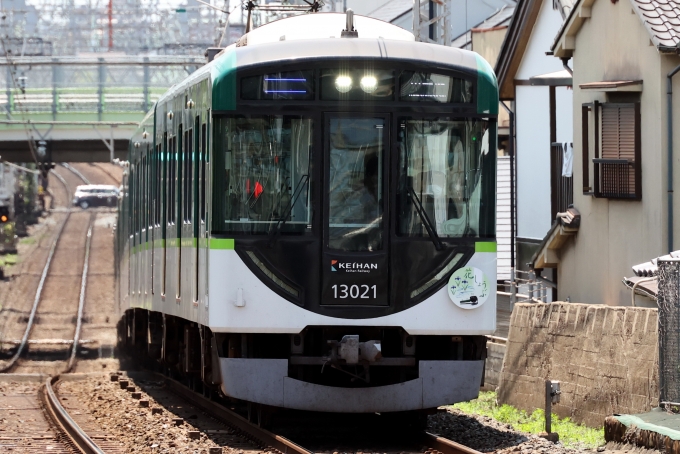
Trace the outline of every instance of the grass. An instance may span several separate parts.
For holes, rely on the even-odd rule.
[[[11,266],[16,264],[18,260],[17,254],[6,254],[0,256],[0,266],[7,266],[5,267]]]
[[[531,414],[506,404],[500,406],[496,405],[496,392],[480,392],[479,398],[471,401],[453,405],[453,407],[465,413],[484,416],[492,418],[499,422],[511,425],[516,430],[527,433],[536,434],[544,432],[544,410],[538,409]],[[568,418],[560,418],[553,413],[552,418],[552,431],[558,433],[562,444],[568,447],[592,449],[605,444],[603,428],[595,429],[574,423]]]
[[[36,242],[36,238],[28,236],[29,237],[25,237],[20,240],[19,241],[20,244],[24,244],[29,245],[33,244]]]

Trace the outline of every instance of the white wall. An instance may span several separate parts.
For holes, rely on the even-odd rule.
[[[550,166],[549,91],[548,87],[517,86],[516,91],[517,171],[517,236],[521,238],[542,239],[550,227],[550,179],[549,170]]]
[[[521,80],[527,80],[531,77],[547,73],[559,71],[563,69],[561,60],[552,56],[545,55],[545,52],[549,51],[554,39],[562,24],[562,17],[559,11],[552,8],[552,0],[544,0],[519,68],[515,78]]]
[[[510,158],[507,156],[498,157],[497,166],[496,226],[497,248],[497,280],[510,280],[510,270],[512,265],[511,258],[511,239],[510,180]]]
[[[517,234],[518,238],[543,239],[551,225],[550,148],[550,119],[549,86],[538,86],[516,85],[517,168]],[[560,60],[552,56],[545,55],[562,23],[562,17],[558,10],[552,10],[552,0],[544,0],[542,7],[515,79],[525,81],[535,76],[562,70],[562,64]],[[573,142],[573,112],[572,89],[564,87],[556,87],[556,94],[557,142]]]
[[[563,143],[566,142],[573,143],[573,91],[571,87],[556,87],[556,94],[557,126],[556,130],[557,142]]]

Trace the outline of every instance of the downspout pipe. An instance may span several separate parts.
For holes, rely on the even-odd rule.
[[[568,65],[569,58],[561,58],[562,64],[563,62],[563,67],[569,74],[573,76],[573,71]]]
[[[515,226],[516,222],[515,217],[515,148],[515,113],[507,106],[505,102],[501,101],[500,104],[509,115],[509,127],[508,152],[510,159],[510,181],[511,185],[510,192],[510,196],[511,232],[511,269],[515,270]]]
[[[668,215],[667,226],[668,230],[667,237],[669,253],[673,251],[673,229],[674,225],[673,218],[673,117],[672,94],[672,79],[674,75],[680,71],[680,64],[668,73],[667,78],[667,146],[668,146],[667,153],[667,176],[668,180],[667,187],[667,207]]]

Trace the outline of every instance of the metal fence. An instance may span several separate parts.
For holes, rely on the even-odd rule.
[[[43,57],[0,59],[0,113],[10,116],[31,114],[50,115],[55,119],[57,114],[80,114],[125,113],[145,113],[167,89],[185,78],[204,63],[203,57],[189,56],[155,56],[147,57],[86,58],[68,57],[47,58]]]
[[[511,277],[509,281],[505,281],[505,285],[509,288],[511,309],[515,303],[529,302],[536,303],[542,303],[547,301],[549,289],[553,288],[554,284],[546,279],[536,275],[534,271],[527,271],[517,270],[513,268],[511,271]]]
[[[660,406],[680,413],[680,260],[676,259],[658,261],[659,279],[658,304],[659,308],[658,315],[659,376]]]

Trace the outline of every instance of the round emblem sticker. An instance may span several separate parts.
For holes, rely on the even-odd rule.
[[[487,299],[490,292],[490,286],[489,281],[485,274],[479,269],[471,266],[467,266],[454,272],[450,278],[448,284],[448,294],[451,300],[459,307],[463,309],[473,309],[481,306]]]

